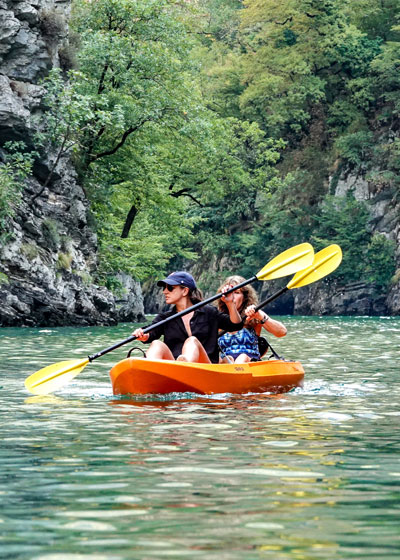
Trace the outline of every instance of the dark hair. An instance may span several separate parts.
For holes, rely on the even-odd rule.
[[[200,289],[196,288],[194,289],[189,291],[189,298],[192,304],[195,304],[201,302],[203,299],[203,295]]]

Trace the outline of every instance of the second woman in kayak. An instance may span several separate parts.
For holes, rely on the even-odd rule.
[[[279,321],[273,319],[264,312],[255,310],[258,300],[256,292],[252,286],[248,285],[234,291],[233,294],[234,301],[239,312],[244,320],[244,327],[236,332],[224,332],[220,337],[218,342],[221,352],[221,361],[226,362],[244,363],[252,361],[258,361],[261,359],[259,347],[259,338],[263,327],[268,332],[278,337],[282,337],[286,335],[287,331],[285,326]],[[225,280],[224,284],[220,287],[219,291],[223,290],[225,285],[236,286],[246,280],[240,276],[230,276]],[[226,311],[225,302],[221,299],[218,304],[219,310],[222,312]]]
[[[221,313],[215,306],[207,305],[154,329],[149,333],[144,334],[142,328],[136,329],[133,334],[139,341],[152,343],[146,353],[146,357],[152,360],[159,359],[206,363],[219,363],[219,351],[217,342],[219,329],[226,331],[236,331],[242,328],[243,324],[242,318],[237,310],[232,293],[221,297],[226,305],[227,313]],[[157,282],[158,287],[162,287],[166,303],[174,306],[172,310],[158,314],[153,321],[154,324],[190,307],[203,299],[194,279],[188,272],[180,271],[171,274],[166,278]],[[231,287],[228,285],[221,290],[225,291]],[[158,339],[164,335],[164,342]]]

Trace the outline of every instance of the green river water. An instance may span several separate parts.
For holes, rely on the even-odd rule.
[[[284,317],[289,335],[272,345],[286,357],[301,360],[306,372],[304,388],[282,395],[217,395],[210,397],[182,394],[169,397],[132,399],[113,397],[108,376],[109,367],[124,357],[128,348],[122,347],[87,366],[69,385],[50,397],[33,397],[26,392],[23,382],[28,375],[46,365],[66,359],[83,358],[129,336],[134,326],[83,328],[0,329],[0,559],[39,560],[150,560],[168,558],[305,560],[400,559],[400,318]]]

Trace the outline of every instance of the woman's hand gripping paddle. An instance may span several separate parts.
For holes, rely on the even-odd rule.
[[[306,268],[297,272],[295,275],[286,286],[256,306],[256,310],[263,308],[288,290],[301,287],[316,282],[334,271],[340,264],[342,260],[342,251],[339,245],[333,244],[315,254],[312,264]]]
[[[88,363],[136,339],[133,335],[85,359],[64,361],[42,368],[28,377],[25,381],[25,386],[27,390],[36,395],[44,395],[56,391],[65,385],[81,372]],[[314,255],[313,247],[307,243],[303,243],[287,250],[277,256],[267,264],[253,277],[225,292],[225,294],[232,292],[243,286],[258,280],[263,281],[275,279],[293,274],[311,265]],[[147,333],[158,327],[195,310],[221,297],[223,293],[219,293],[159,322],[146,327],[142,332]]]

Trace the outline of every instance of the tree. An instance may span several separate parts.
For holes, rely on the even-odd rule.
[[[369,218],[369,211],[367,206],[364,202],[356,201],[351,193],[345,197],[327,197],[319,209],[318,216],[316,216],[317,225],[312,238],[318,248],[333,243],[338,243],[343,251],[343,262],[335,274],[345,282],[362,281],[373,284],[382,291],[387,288],[395,272],[395,261],[394,257],[395,245],[382,234],[373,235],[368,224]]]
[[[139,277],[164,267],[171,255],[195,256],[188,248],[193,228],[200,218],[195,212],[188,213],[190,207],[202,207],[225,196],[226,192],[243,184],[243,165],[249,165],[241,160],[237,144],[244,137],[241,128],[236,122],[222,119],[205,105],[197,72],[198,59],[191,50],[197,37],[191,19],[183,24],[182,9],[169,1],[101,0],[95,3],[77,3],[74,11],[73,26],[82,39],[78,56],[79,72],[70,73],[68,87],[75,93],[69,99],[80,99],[87,115],[86,122],[75,120],[74,145],[80,147],[78,166],[82,180],[91,200],[96,220],[103,259],[99,272],[107,276],[113,270],[124,270]],[[253,172],[259,176],[260,184],[264,181],[258,163]],[[245,141],[256,135],[255,128]],[[270,157],[270,151],[266,150],[264,159]],[[56,110],[63,105],[53,103]],[[70,134],[71,128],[67,127],[64,132]]]
[[[84,170],[92,163],[112,156],[124,147],[130,139],[151,123],[163,123],[172,126],[182,122],[187,106],[191,99],[189,74],[190,68],[189,52],[190,44],[184,26],[180,21],[173,5],[167,0],[141,0],[137,2],[130,0],[101,0],[94,3],[79,2],[75,7],[72,25],[82,39],[78,58],[82,80],[77,84],[81,92],[92,97],[95,110],[93,130],[86,134],[84,143],[86,148]]]
[[[288,0],[282,3],[275,0],[247,0],[241,13],[243,29],[247,42],[247,52],[244,62],[245,69],[243,78],[246,88],[241,97],[241,105],[244,115],[258,119],[273,137],[281,135],[295,143],[307,132],[314,117],[313,112],[316,106],[332,102],[342,95],[348,81],[364,73],[370,62],[379,50],[379,40],[369,39],[351,23],[346,13],[347,0]]]
[[[230,143],[226,152],[223,173],[220,178],[221,196],[215,197],[203,208],[193,207],[190,214],[200,218],[202,226],[196,237],[194,247],[202,254],[203,260],[209,262],[213,255],[219,258],[229,256],[231,262],[237,262],[240,270],[245,273],[249,265],[253,270],[262,257],[259,243],[265,223],[264,214],[264,207],[268,205],[272,194],[281,183],[275,166],[280,157],[280,152],[284,147],[284,142],[268,139],[257,124],[230,119],[236,134],[231,136]]]
[[[10,220],[14,215],[21,199],[26,179],[31,175],[34,159],[38,155],[36,151],[28,151],[24,142],[21,141],[17,142],[5,142],[1,155],[3,160],[0,164],[0,245],[8,238],[10,232]]]

